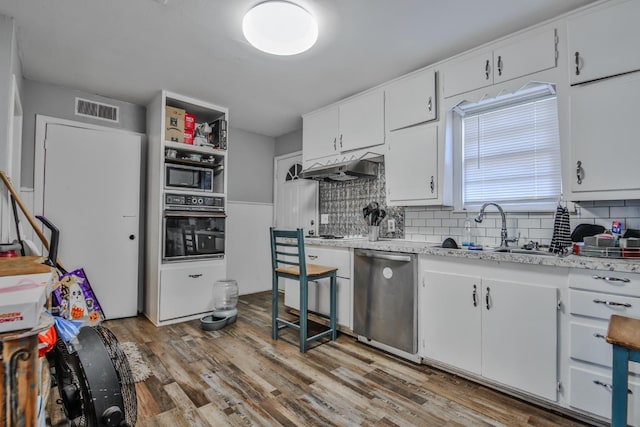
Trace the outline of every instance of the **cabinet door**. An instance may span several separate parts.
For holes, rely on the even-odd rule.
[[[438,199],[438,127],[423,125],[391,132],[388,137],[388,150],[385,157],[385,166],[387,197],[388,205],[415,205]]]
[[[342,326],[352,329],[351,318],[352,296],[352,291],[351,280],[339,277],[337,280],[337,298],[336,296],[337,323]],[[330,304],[329,293],[330,289],[329,279],[322,279],[322,281],[308,281],[308,310],[329,316],[330,312]],[[280,279],[283,281],[285,290],[285,299],[284,304],[289,307],[299,310],[300,306],[300,286],[298,281],[289,279]]]
[[[443,74],[444,94],[445,98],[448,97],[484,87],[489,86],[493,84],[493,55],[491,50],[478,53],[474,53],[465,58],[453,63],[445,65],[445,70]]]
[[[483,278],[482,321],[482,375],[496,381],[540,396],[553,401],[557,400],[557,288],[488,279]]]
[[[551,68],[556,67],[556,35],[554,29],[546,29],[543,31],[535,34],[529,35],[508,45],[495,49],[493,53],[494,65],[494,83],[498,83]]]
[[[638,101],[640,97],[640,72],[631,75],[618,77],[589,85],[570,88],[571,127],[572,167],[575,172],[570,186],[574,192],[618,190],[640,190],[640,174],[638,170],[638,159],[640,159],[640,146],[637,133],[638,111]]]
[[[640,15],[640,3],[636,0],[631,0],[614,4],[606,4],[594,10],[568,19],[567,23],[568,33],[568,49],[570,69],[570,83],[574,84],[640,69],[640,57],[637,44],[640,37],[640,27],[637,20]]]
[[[419,350],[422,355],[449,365],[477,374],[481,374],[481,283],[478,277],[429,271],[424,271],[419,310],[420,315],[419,334]]]
[[[338,147],[340,151],[345,151],[383,144],[384,142],[384,92],[380,91],[359,96],[342,104],[339,106],[339,126],[340,132],[338,140]]]
[[[213,262],[205,266],[177,265],[163,268],[160,273],[160,283],[159,320],[162,321],[207,312],[213,310],[213,286],[216,280],[226,278],[224,262]]]
[[[432,68],[412,75],[396,82],[389,86],[385,93],[385,97],[387,120],[387,130],[391,131],[413,125],[436,119],[436,109],[437,105],[436,91],[435,72]]]
[[[323,110],[303,117],[303,158],[305,162],[309,160],[315,159],[334,154],[338,152],[337,140],[338,130],[338,107]]]

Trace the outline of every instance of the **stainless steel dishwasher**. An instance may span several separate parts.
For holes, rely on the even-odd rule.
[[[420,358],[417,354],[417,256],[413,254],[360,249],[355,249],[354,254],[354,331],[361,341],[414,361],[419,362]]]

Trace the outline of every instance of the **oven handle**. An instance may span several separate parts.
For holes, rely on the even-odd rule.
[[[410,255],[397,255],[377,252],[375,251],[359,251],[359,255],[371,258],[383,259],[393,261],[407,262],[411,262],[412,259]]]
[[[177,211],[165,211],[164,214],[165,218],[168,217],[182,217],[205,218],[225,218],[228,216],[224,213],[208,213],[192,211],[185,212],[183,211],[175,212]]]

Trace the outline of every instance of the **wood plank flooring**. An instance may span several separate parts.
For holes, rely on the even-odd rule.
[[[305,355],[298,352],[296,331],[284,332],[281,340],[271,340],[270,291],[240,297],[238,321],[218,331],[208,332],[201,330],[198,320],[157,328],[142,316],[105,322],[121,342],[135,341],[154,373],[150,378],[137,384],[139,426],[480,426],[581,426],[586,425],[428,366],[414,364],[369,347],[344,334],[334,342],[315,343]],[[60,417],[60,408],[50,399],[51,425],[57,425],[55,419]]]

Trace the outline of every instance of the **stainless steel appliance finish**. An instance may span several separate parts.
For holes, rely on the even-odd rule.
[[[344,181],[362,178],[372,179],[377,177],[378,165],[376,162],[368,160],[359,160],[341,164],[337,164],[328,166],[324,166],[303,171],[302,178],[311,179],[333,181]]]
[[[198,191],[207,192],[222,192],[215,189],[214,176],[214,169],[195,166],[165,163],[165,189]]]
[[[221,212],[179,211],[165,210],[163,221],[163,262],[206,259],[223,258],[225,253],[225,239],[226,215]]]
[[[413,356],[417,353],[417,258],[415,254],[356,249],[354,253],[354,332],[361,338],[373,345],[380,343],[385,350],[396,349]]]
[[[205,196],[197,194],[190,195],[184,194],[175,194],[165,193],[165,210],[199,211],[209,211],[224,212],[224,197],[216,196]]]

